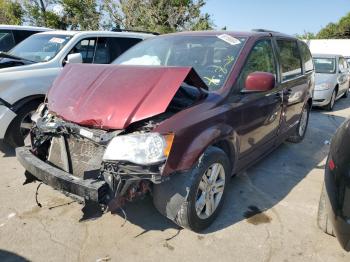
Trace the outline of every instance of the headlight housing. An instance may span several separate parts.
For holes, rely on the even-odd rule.
[[[111,140],[107,147],[103,157],[103,161],[111,161],[115,160],[120,161],[126,161],[142,165],[150,165],[159,163],[166,160],[169,155],[172,145],[174,137],[174,134],[163,135],[153,132],[148,133],[143,133],[124,135],[117,136]]]
[[[332,86],[332,84],[330,83],[323,83],[315,86],[315,90],[321,91],[323,90],[327,90],[331,88]]]
[[[36,123],[37,123],[37,122],[39,118],[45,116],[43,115],[47,112],[47,108],[46,103],[41,103],[31,117],[31,120]]]

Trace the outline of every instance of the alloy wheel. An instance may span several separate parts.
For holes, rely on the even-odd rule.
[[[34,124],[31,118],[35,111],[31,111],[24,115],[24,116],[21,121],[20,126],[20,131],[22,138],[23,136],[24,144],[27,145],[30,143],[28,138],[29,136],[30,131],[32,128]]]
[[[225,182],[225,171],[223,165],[219,163],[215,163],[209,167],[203,175],[199,184],[196,197],[196,201],[195,205],[197,216],[202,219],[206,219],[210,217],[214,213],[216,209],[219,205],[222,198],[224,192]]]

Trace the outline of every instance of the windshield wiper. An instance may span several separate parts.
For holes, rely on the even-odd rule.
[[[0,58],[6,58],[22,61],[27,61],[31,63],[38,63],[35,61],[24,58],[12,55],[5,52],[0,52]]]

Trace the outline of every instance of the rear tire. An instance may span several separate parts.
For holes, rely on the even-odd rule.
[[[309,116],[311,107],[307,102],[304,107],[298,124],[295,130],[293,135],[290,136],[287,140],[288,142],[295,143],[299,143],[304,139],[307,129],[309,120]]]
[[[13,147],[16,147],[23,146],[25,137],[29,134],[30,129],[31,119],[30,120],[31,115],[38,107],[41,102],[42,101],[31,101],[23,106],[17,111],[17,115],[13,120],[9,126],[6,132],[5,139],[6,142]]]
[[[319,228],[324,232],[332,236],[335,236],[333,229],[333,226],[330,220],[327,212],[326,199],[326,191],[324,183],[323,185],[319,202],[318,215],[317,220]]]
[[[183,228],[187,228],[196,232],[200,232],[210,226],[217,216],[222,207],[230,176],[230,163],[228,157],[221,149],[214,147],[209,147],[200,158],[196,166],[191,170],[185,173],[175,174],[168,181],[158,185],[154,185],[153,196],[154,204],[158,211]]]

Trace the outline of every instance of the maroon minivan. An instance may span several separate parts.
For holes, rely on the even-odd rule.
[[[36,123],[31,132],[32,146],[17,148],[17,157],[27,171],[26,176],[28,180],[36,179],[64,192],[84,200],[85,204],[96,203],[105,210],[111,210],[150,192],[154,200],[155,207],[164,215],[179,225],[195,231],[203,230],[212,223],[222,206],[230,176],[237,174],[268,154],[284,141],[299,142],[303,140],[307,128],[314,86],[314,69],[312,57],[306,44],[293,37],[271,31],[259,30],[251,32],[218,32],[214,31],[178,33],[160,36],[141,42],[122,55],[111,65],[67,65],[54,83],[48,94],[46,103],[40,106],[33,118]]]

